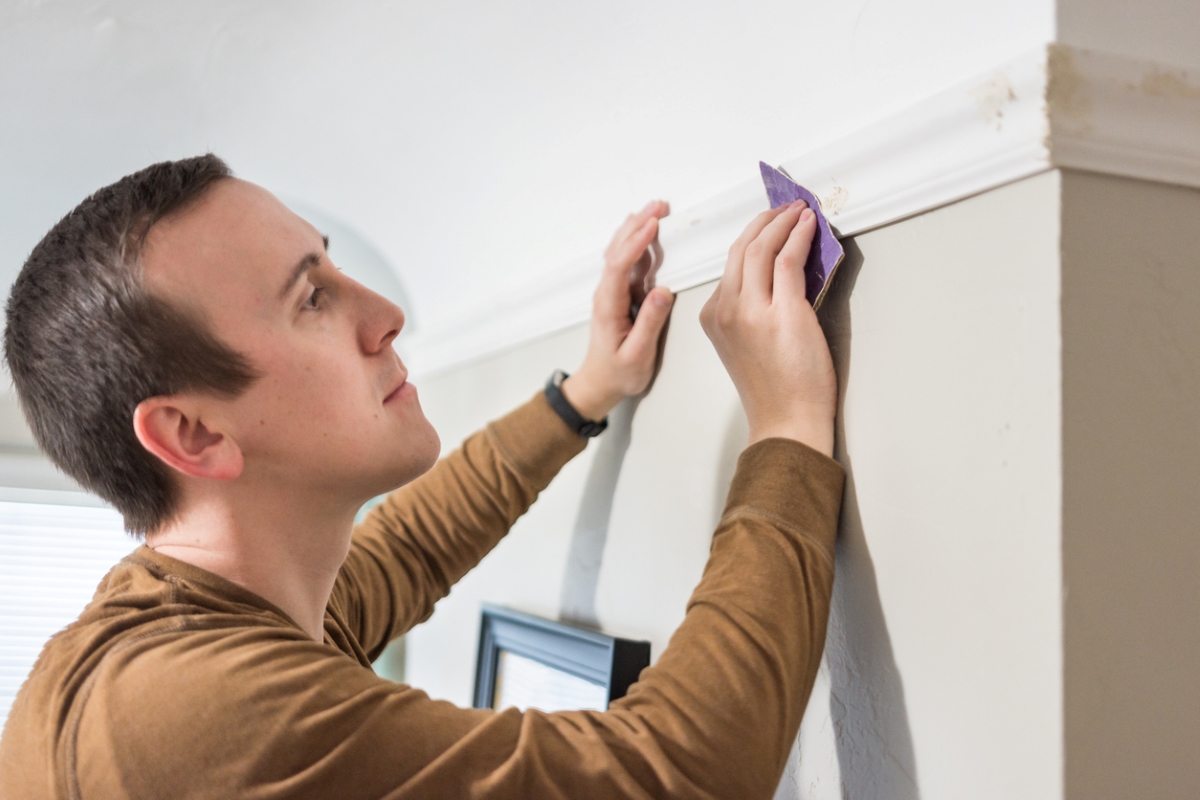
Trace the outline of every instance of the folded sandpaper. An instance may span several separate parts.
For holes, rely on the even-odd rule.
[[[803,199],[815,213],[817,223],[816,230],[804,271],[806,280],[806,296],[813,308],[817,310],[824,297],[836,270],[844,256],[844,249],[834,234],[816,196],[789,178],[786,174],[760,161],[760,168],[770,207],[774,208]]]

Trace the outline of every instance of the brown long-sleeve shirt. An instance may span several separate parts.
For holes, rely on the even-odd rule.
[[[832,555],[844,473],[835,462],[798,443],[776,438],[755,444],[742,453],[702,580],[689,601],[685,619],[658,660],[610,710],[551,713],[463,709],[376,676],[368,666],[389,641],[432,614],[434,603],[496,544],[565,463],[585,446],[539,396],[469,439],[420,479],[392,494],[358,527],[327,606],[324,643],[313,642],[281,609],[230,581],[142,547],[112,569],[79,619],[50,640],[14,703],[0,742],[0,798],[256,798],[770,798],[783,768],[820,662],[833,574]]]

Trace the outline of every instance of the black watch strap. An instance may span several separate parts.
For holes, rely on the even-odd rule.
[[[579,435],[585,437],[593,437],[598,435],[607,428],[607,418],[597,421],[588,420],[577,411],[564,396],[561,390],[562,382],[569,376],[561,370],[556,370],[550,377],[545,386],[545,395],[551,407],[566,424]]]

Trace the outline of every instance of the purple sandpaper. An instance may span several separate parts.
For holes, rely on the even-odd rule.
[[[805,265],[806,293],[807,298],[814,309],[818,308],[824,297],[835,272],[844,257],[844,249],[836,237],[815,196],[780,171],[760,161],[760,169],[771,209],[799,200],[804,200],[816,215],[817,225],[809,255]]]

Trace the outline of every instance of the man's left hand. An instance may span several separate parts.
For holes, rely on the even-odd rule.
[[[605,253],[605,266],[601,280],[595,294],[588,349],[581,367],[562,383],[562,391],[568,401],[586,419],[601,420],[621,399],[645,391],[655,372],[659,339],[675,298],[669,290],[659,287],[649,292],[640,307],[636,320],[631,320],[630,271],[657,238],[659,220],[670,212],[666,201],[657,200],[649,202],[640,212],[630,215],[617,231]]]

